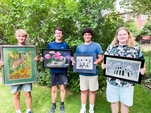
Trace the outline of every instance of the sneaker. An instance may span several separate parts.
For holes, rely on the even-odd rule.
[[[56,108],[57,107],[53,106],[52,107],[48,113],[55,113]]]
[[[65,113],[64,106],[65,105],[60,105],[60,113]]]
[[[33,113],[30,111],[26,112],[29,113]]]
[[[85,110],[81,108],[80,113],[86,113],[86,110]]]
[[[89,110],[89,113],[94,113],[94,110]]]

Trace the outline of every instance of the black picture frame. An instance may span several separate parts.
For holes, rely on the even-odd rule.
[[[21,84],[32,83],[37,81],[37,64],[35,60],[34,62],[34,58],[36,55],[36,46],[32,46],[24,45],[26,46],[9,45],[2,45],[0,46],[1,50],[1,58],[4,63],[4,66],[2,68],[2,81],[4,86],[15,85]]]
[[[144,59],[132,58],[124,57],[114,56],[108,55],[104,55],[104,64],[106,64],[106,68],[104,70],[104,76],[111,77],[112,77],[125,80],[137,83],[139,83],[140,85],[141,81],[141,76],[142,78],[140,71],[139,73],[140,68],[143,68],[144,66]]]
[[[73,68],[73,72],[84,73],[96,73],[96,65],[94,63],[96,60],[96,54],[83,54],[75,53],[74,55],[74,59],[75,63]]]
[[[70,49],[42,49],[42,57],[44,58],[43,63],[43,68],[70,68],[71,64],[71,58],[72,50]]]

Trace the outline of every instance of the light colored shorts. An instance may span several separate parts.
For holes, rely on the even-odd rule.
[[[112,85],[108,82],[107,83],[107,90],[106,88],[107,101],[113,103],[111,102],[116,102],[120,101],[121,102],[127,106],[132,106],[133,104],[133,100],[134,90],[134,86],[128,87],[120,87]]]
[[[16,93],[21,91],[22,90],[25,92],[31,92],[32,88],[32,83],[28,83],[28,84],[14,85],[11,86],[11,93]]]
[[[80,90],[83,91],[87,90],[94,91],[98,90],[99,86],[98,81],[98,76],[87,76],[79,75],[80,79]]]

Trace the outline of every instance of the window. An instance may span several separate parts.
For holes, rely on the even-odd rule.
[[[148,15],[144,15],[142,14],[141,18],[143,19],[141,20],[146,20],[148,17]]]
[[[127,14],[123,14],[122,16],[121,14],[121,18],[125,21],[127,20]]]

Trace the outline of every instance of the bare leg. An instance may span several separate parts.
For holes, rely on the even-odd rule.
[[[20,92],[16,92],[18,93],[14,93],[14,101],[13,99],[15,109],[16,111],[20,109]]]
[[[60,92],[61,102],[64,102],[66,94],[66,90],[64,85],[60,85]]]
[[[121,104],[121,113],[128,113],[129,111],[129,107],[122,103]]]
[[[87,98],[87,96],[88,90],[84,91],[81,91],[81,102],[82,104],[86,104]]]
[[[57,93],[57,84],[56,86],[52,86],[52,103],[56,103]]]
[[[31,109],[32,99],[31,92],[24,92],[24,93],[26,100],[26,105],[27,109]]]
[[[112,113],[118,113],[119,109],[118,102],[113,102],[115,103],[111,103],[111,105]]]
[[[89,91],[90,96],[89,97],[90,104],[93,105],[95,104],[95,98],[96,96],[95,91]]]

